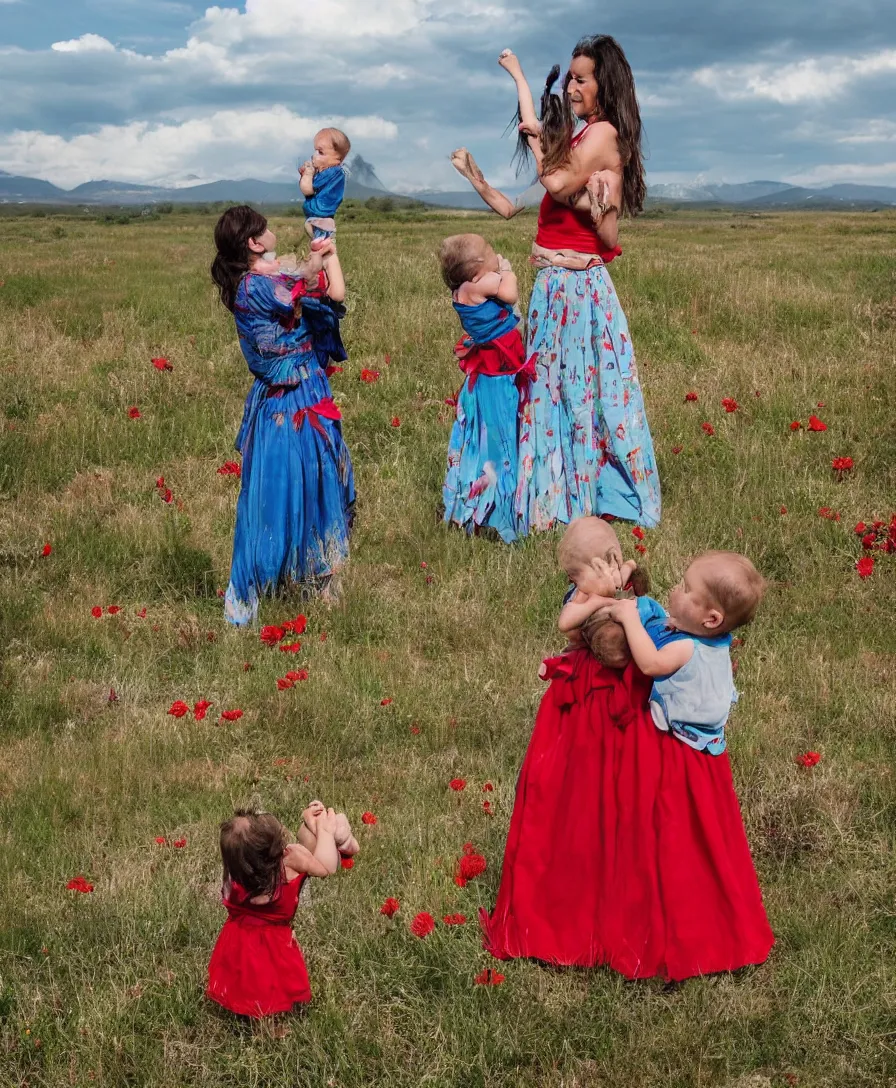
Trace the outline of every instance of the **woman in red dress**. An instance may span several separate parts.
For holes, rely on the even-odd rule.
[[[338,869],[340,853],[350,855],[359,849],[345,817],[314,801],[304,813],[298,842],[289,844],[286,829],[270,814],[241,810],[221,826],[221,850],[225,873],[222,900],[229,914],[211,956],[206,996],[235,1014],[257,1018],[290,1011],[311,1001],[311,991],[304,959],[291,928],[305,876],[325,877]]]

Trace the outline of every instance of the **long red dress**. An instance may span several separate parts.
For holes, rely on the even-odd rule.
[[[483,912],[484,946],[497,958],[529,957],[557,964],[588,966],[606,964],[629,978],[662,977],[672,981],[764,962],[773,943],[734,788],[728,756],[697,752],[654,725],[646,705],[651,683],[632,664],[622,673],[602,667],[586,648],[546,661],[550,685],[542,700],[519,779],[497,902],[490,917]]]
[[[294,1005],[311,1001],[311,990],[303,956],[292,932],[291,923],[297,907],[300,888],[305,876],[299,875],[287,883],[282,883],[273,901],[265,904],[252,904],[246,891],[237,883],[233,883],[228,897],[223,900],[228,915],[211,956],[206,996],[234,1013],[257,1018],[291,1010]]]

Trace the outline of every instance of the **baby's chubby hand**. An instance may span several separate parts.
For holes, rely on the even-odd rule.
[[[333,808],[328,808],[323,810],[317,819],[317,824],[318,834],[322,831],[334,835],[337,827],[337,814]]]
[[[637,600],[633,598],[615,600],[611,605],[601,608],[597,614],[598,616],[610,618],[624,625],[627,622],[638,617],[638,611]]]

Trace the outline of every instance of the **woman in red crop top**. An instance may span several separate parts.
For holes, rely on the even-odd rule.
[[[660,519],[660,492],[656,463],[628,328],[606,265],[622,252],[617,245],[618,217],[640,212],[645,192],[641,151],[641,122],[631,69],[619,45],[609,36],[584,37],[575,47],[561,97],[551,92],[560,68],[552,69],[541,100],[541,122],[536,118],[533,100],[517,57],[506,50],[498,60],[517,83],[522,152],[532,153],[545,194],[540,207],[532,260],[539,268],[529,305],[527,356],[536,356],[536,378],[521,417],[517,509],[520,535],[588,515],[607,515],[654,528]],[[495,211],[508,219],[522,209],[488,184],[468,152],[460,148],[451,161]]]

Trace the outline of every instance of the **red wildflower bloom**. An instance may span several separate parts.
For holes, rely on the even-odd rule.
[[[300,682],[305,681],[309,678],[309,673],[307,669],[303,669],[299,670],[292,670],[286,673],[286,678],[295,682]]]
[[[194,705],[193,711],[195,720],[199,721],[204,719],[206,716],[208,708],[214,704],[210,701],[204,700],[199,700]]]
[[[474,978],[474,983],[478,985],[499,985],[505,981],[505,975],[490,968],[486,968]]]
[[[721,403],[727,414],[730,413],[736,412],[739,406],[737,402],[734,398],[726,397],[727,398],[722,398]]]
[[[297,635],[301,635],[305,632],[307,625],[307,618],[303,613],[295,618],[297,619],[284,622],[281,626],[284,632],[290,631]]]
[[[380,706],[388,706],[394,701],[392,697],[384,697],[380,702]]]
[[[806,768],[810,768],[818,764],[821,759],[820,753],[813,751],[808,751],[796,757],[794,762]]]
[[[168,359],[163,357],[151,358],[152,365],[159,371],[171,371],[173,368]]]
[[[467,919],[466,916],[461,913],[455,913],[453,914],[445,915],[442,920],[444,924],[449,926],[464,925]]]
[[[401,423],[400,418],[394,415],[391,420],[390,427],[396,428],[400,427]]]
[[[384,356],[384,361],[385,365],[390,365],[391,363],[391,356],[388,352]]]
[[[127,410],[127,414],[130,419],[137,419],[141,418],[141,414],[137,406],[130,406]]]
[[[858,535],[862,535],[866,533],[868,529],[866,523],[860,521],[854,528],[854,532]]]
[[[832,459],[832,468],[840,474],[853,469],[854,465],[853,459],[850,457],[837,457]]]
[[[641,554],[645,554],[647,550],[646,546],[642,544],[636,544],[635,549]]]
[[[366,825],[374,825],[378,822],[376,815],[371,812],[367,811],[362,814],[361,818],[362,822]]]
[[[420,727],[417,723],[413,723],[410,727],[410,731],[412,735],[419,735],[421,731]]]
[[[817,402],[817,407],[819,408],[823,408],[826,406],[825,402]]]
[[[168,845],[168,840],[163,836],[157,836],[155,839],[155,843],[158,845]]]
[[[456,875],[463,879],[465,882],[476,878],[486,871],[487,865],[486,860],[482,855],[475,852],[471,852],[463,855],[458,862]]]
[[[713,436],[715,433],[714,428],[712,424],[708,422],[703,422],[701,425],[702,430],[709,436]]]
[[[294,687],[295,682],[287,677],[277,678],[276,682],[278,690],[285,690]]]
[[[340,860],[341,868],[347,870],[351,870],[354,866],[355,862],[353,857],[341,856]]]
[[[821,421],[818,417],[810,414],[807,427],[809,431],[822,432],[827,430],[827,425]]]
[[[145,606],[140,609],[135,611],[138,618],[146,618],[147,610]]]
[[[120,699],[118,695],[114,688],[110,688],[109,693],[107,697],[107,701],[111,704],[116,702]]]
[[[486,800],[482,806],[485,813],[492,816],[492,806],[490,801]]]
[[[163,475],[157,478],[155,485],[157,489],[162,489],[165,485],[165,480]]]
[[[284,636],[284,632],[282,628],[274,625],[266,625],[261,628],[259,635],[260,641],[269,646],[273,646],[280,642]]]
[[[98,606],[94,606],[91,610],[91,615],[95,618],[99,618],[102,616],[103,612],[102,608]]]
[[[449,782],[449,786],[452,790],[457,792],[465,790],[467,784],[465,779],[459,778],[454,778]]]
[[[787,507],[783,505],[780,508],[779,513],[782,515],[786,515],[788,511]]]
[[[363,368],[360,375],[360,380],[368,384],[376,382],[380,378],[380,373],[378,370]]]
[[[864,556],[857,561],[856,566],[856,571],[863,580],[868,577],[873,573],[874,565],[874,558],[870,556]]]
[[[43,557],[48,557],[52,551],[52,547],[50,543],[46,542],[43,546],[41,553]]]
[[[863,548],[870,549],[875,545],[877,537],[875,532],[871,532],[862,537],[861,543]]]
[[[319,636],[319,641],[322,642],[326,642],[328,637],[326,631],[322,631]]]
[[[183,700],[177,700],[172,704],[167,712],[167,714],[180,719],[190,712],[190,708]]]
[[[637,540],[642,541],[644,540],[645,536],[644,530],[639,526],[635,526],[632,530],[632,536],[636,538]]]
[[[691,391],[686,394],[684,399],[686,403],[691,402],[698,402],[698,393]]]
[[[415,916],[410,925],[410,929],[413,934],[419,938],[424,938],[434,931],[435,927],[435,922],[431,915],[427,912],[420,912]]]
[[[170,488],[165,488],[163,492],[161,492],[160,496],[164,502],[170,504],[173,498],[173,494]]]
[[[482,787],[482,792],[492,792],[494,788],[492,782],[486,782]]]
[[[342,373],[344,369],[343,367],[336,365],[328,365],[326,368],[326,374],[328,378],[332,377],[336,373]]]
[[[391,919],[400,909],[400,903],[398,899],[393,897],[388,897],[380,908],[380,913]]]
[[[300,651],[302,645],[300,641],[288,644],[283,644],[279,646],[280,652],[291,653],[296,653]]]
[[[825,506],[818,509],[818,516],[831,520],[840,522],[841,518],[841,515],[829,507]]]
[[[181,849],[185,847],[187,843],[186,837],[174,840],[172,844],[174,848]]]
[[[796,431],[802,428],[802,423],[797,420],[790,422],[790,427],[791,431]]]
[[[232,710],[222,711],[221,716],[222,720],[230,722],[239,720],[243,715],[243,711],[240,709],[234,709]]]
[[[109,615],[114,615],[118,614],[121,610],[120,606],[114,605],[110,605],[112,606],[107,606],[106,611]]]
[[[229,475],[240,477],[241,475],[241,467],[239,463],[232,461],[226,461],[216,470],[217,474],[224,476]]]
[[[467,884],[467,880],[459,875],[455,875],[454,879],[454,883],[459,887],[464,888]]]
[[[682,446],[673,446],[671,450],[672,454],[675,455],[679,454],[683,448]]]
[[[94,885],[87,881],[85,877],[80,875],[67,882],[66,889],[86,894],[94,891]]]

